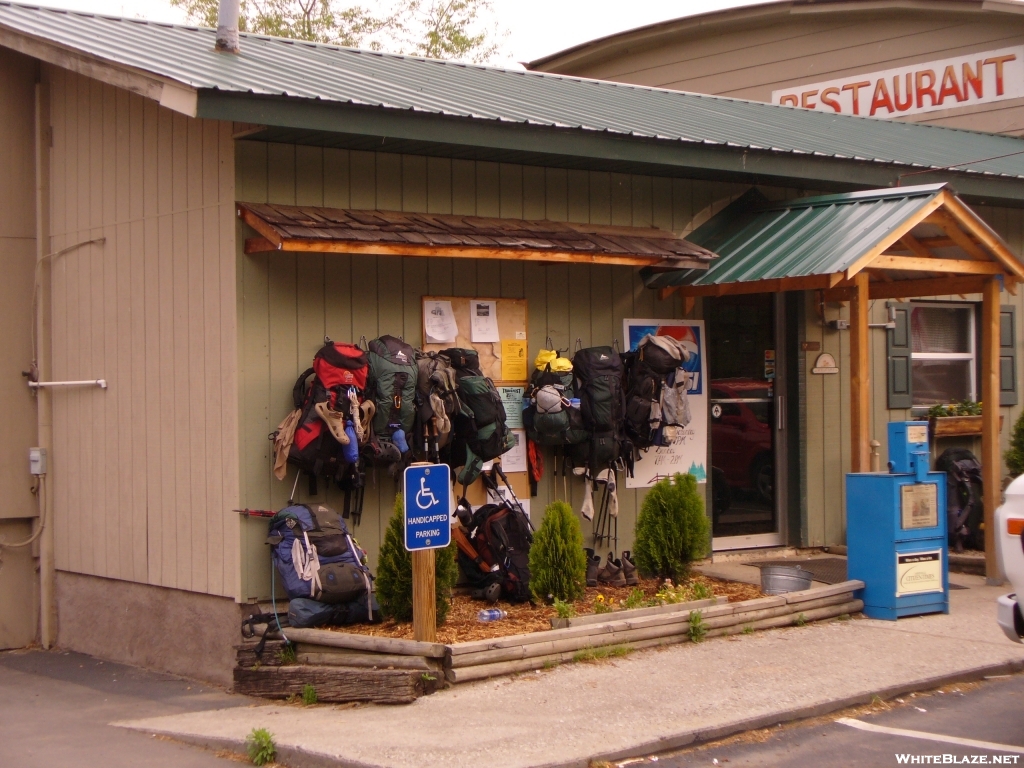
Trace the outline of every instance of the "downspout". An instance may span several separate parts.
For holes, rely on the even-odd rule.
[[[215,50],[219,52],[236,54],[240,53],[239,34],[240,0],[220,0],[218,10],[217,32]]]
[[[50,237],[49,204],[50,160],[51,138],[48,83],[38,82],[35,87],[35,190],[36,235],[35,314],[34,318],[36,345],[34,353],[37,381],[47,381],[50,377],[50,334],[51,266],[48,258]],[[39,490],[38,497],[41,532],[39,540],[40,616],[40,643],[44,649],[49,649],[56,640],[55,573],[52,494],[46,474],[38,476]],[[38,445],[52,457],[52,402],[50,392],[45,388],[36,389]]]

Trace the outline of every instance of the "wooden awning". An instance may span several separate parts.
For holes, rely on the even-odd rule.
[[[686,269],[706,270],[716,254],[662,229],[530,220],[372,210],[355,210],[238,202],[237,215],[260,235],[246,240],[245,253],[275,251],[345,253],[411,256],[428,256],[623,265],[667,270]]]
[[[647,287],[660,289],[662,298],[676,291],[689,297],[820,289],[830,300],[848,300],[854,289],[854,278],[862,273],[868,276],[870,300],[980,292],[986,279],[997,276],[1008,291],[1016,293],[1016,283],[1024,281],[1024,265],[1001,238],[946,185],[935,185],[870,191],[771,203],[752,190],[690,234],[692,240],[720,255],[708,271],[644,272]]]

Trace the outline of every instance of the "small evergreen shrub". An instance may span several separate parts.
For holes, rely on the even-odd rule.
[[[703,501],[697,490],[696,478],[689,474],[676,474],[673,478],[660,481],[649,490],[636,521],[634,550],[635,562],[642,575],[678,580],[686,576],[691,561],[704,557],[708,550],[710,528]]]
[[[376,585],[376,591],[382,614],[397,621],[408,621],[412,619],[412,564],[411,553],[404,548],[404,538],[402,504],[402,494],[397,494],[395,501],[394,512],[389,521],[380,549]],[[436,615],[438,624],[444,623],[450,607],[452,590],[458,578],[454,540],[448,547],[435,550]]]
[[[571,603],[583,596],[586,582],[587,557],[583,547],[583,536],[579,521],[568,504],[563,501],[555,501],[546,508],[543,520],[535,535],[529,552],[530,586],[535,595],[542,599],[551,594],[555,599]]]
[[[1010,439],[1010,447],[1004,454],[1004,459],[1010,476],[1014,478],[1024,473],[1024,412],[1015,420]]]

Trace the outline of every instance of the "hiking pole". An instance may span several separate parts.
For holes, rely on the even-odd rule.
[[[500,476],[506,487],[514,503],[519,510],[527,519],[529,522],[529,517],[526,513],[520,501],[516,495],[506,475],[500,467],[500,462],[496,461],[492,466],[492,470]],[[532,521],[530,521],[530,527],[533,528]]]
[[[297,469],[296,474],[295,480],[289,498],[289,505],[294,504],[295,502],[295,496],[300,475],[302,471]]]

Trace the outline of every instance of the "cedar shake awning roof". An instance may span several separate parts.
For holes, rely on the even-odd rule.
[[[237,206],[238,215],[261,236],[246,240],[245,253],[273,251],[303,251],[411,256],[431,256],[644,266],[656,269],[707,269],[716,254],[663,229],[581,224],[543,220],[530,220],[372,210],[357,210],[261,204],[239,202]]]

